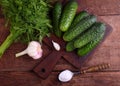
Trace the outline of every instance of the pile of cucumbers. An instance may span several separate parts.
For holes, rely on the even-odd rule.
[[[80,56],[84,56],[86,55],[98,45],[101,40],[102,40],[105,33],[105,28],[106,30],[105,24],[101,22],[98,22],[96,16],[85,11],[82,11],[77,14],[76,13],[78,7],[78,3],[75,1],[69,1],[65,6],[61,6],[63,5],[59,2],[55,3],[54,7],[53,8],[53,17],[52,15],[53,21],[53,28],[55,29],[53,29],[56,36],[61,37],[67,42],[66,47],[66,51],[71,52],[69,51],[77,50],[77,54]]]

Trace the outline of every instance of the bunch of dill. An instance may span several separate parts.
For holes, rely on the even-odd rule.
[[[0,4],[2,8],[3,13],[5,17],[5,18],[10,25],[10,33],[6,39],[2,44],[0,47],[0,57],[1,57],[7,48],[16,40],[23,41],[23,42],[27,42],[27,43],[33,40],[36,40],[41,42],[44,36],[48,35],[49,33],[49,28],[51,27],[50,22],[49,16],[48,15],[50,7],[49,6],[49,1],[51,0],[1,0],[0,3]]]

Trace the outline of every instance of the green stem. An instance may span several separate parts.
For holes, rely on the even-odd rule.
[[[12,33],[10,33],[6,39],[2,44],[0,47],[0,58],[1,58],[7,48],[9,48],[9,47],[14,41],[18,36],[19,34],[16,32]]]

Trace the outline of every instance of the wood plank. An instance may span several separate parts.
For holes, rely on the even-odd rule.
[[[29,72],[0,72],[0,85],[3,86],[34,86],[32,85],[37,86],[102,86],[100,85],[104,86],[108,86],[106,85],[113,86],[120,86],[120,72],[101,72],[91,73],[75,76],[73,78],[69,83],[62,83],[57,79],[58,73],[58,72],[53,73],[45,80],[43,80],[34,74],[35,73]]]
[[[79,10],[78,8],[79,11],[85,9],[83,10],[88,10],[88,12],[93,13],[96,15],[116,15],[120,14],[120,0],[78,0],[79,4]]]
[[[59,85],[56,74],[51,74],[53,75],[48,78],[49,79],[43,80],[33,73],[31,72],[0,72],[0,85],[3,86],[57,86],[58,83]]]

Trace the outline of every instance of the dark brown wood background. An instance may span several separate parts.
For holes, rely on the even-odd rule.
[[[60,60],[55,67],[54,70],[50,76],[45,80],[43,80],[33,73],[32,69],[38,64],[40,60],[33,60],[26,55],[21,58],[16,59],[14,55],[16,54],[14,53],[24,50],[26,47],[27,46],[19,43],[14,43],[5,53],[0,61],[0,86],[120,86],[120,0],[78,0],[79,2],[79,11],[85,9],[94,14],[98,16],[98,18],[99,18],[103,19],[101,20],[111,25],[113,29],[112,33],[110,35],[104,42],[101,46],[95,53],[91,58],[84,66],[83,68],[85,68],[89,66],[95,65],[103,63],[109,63],[111,64],[111,68],[100,72],[93,73],[89,73],[82,75],[75,76],[69,83],[62,83],[58,81],[57,76],[60,71],[64,69],[70,69],[74,71],[76,69],[75,68],[71,66],[68,62],[63,59]],[[7,28],[4,27],[5,21],[5,20],[2,15],[1,10],[0,13],[0,45],[2,42],[6,37],[9,33]]]

